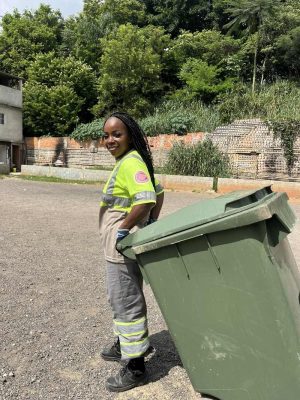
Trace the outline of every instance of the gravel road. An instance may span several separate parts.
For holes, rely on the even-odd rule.
[[[118,364],[104,362],[99,355],[100,348],[111,341],[111,314],[106,297],[103,253],[100,246],[97,223],[99,201],[101,190],[100,186],[49,183],[26,181],[15,178],[0,179],[0,272],[1,276],[0,295],[0,400],[55,400],[60,399],[93,400],[99,399],[138,400],[156,399],[161,400],[194,400],[202,398],[192,388],[149,286],[144,289],[148,305],[151,340],[157,351],[147,361],[152,380],[148,385],[120,394],[111,394],[105,390],[106,377],[118,370]],[[168,192],[162,214],[167,214],[212,194]],[[295,241],[300,234],[299,222],[289,240],[300,264],[300,250]],[[300,206],[295,204],[294,209],[300,216]]]

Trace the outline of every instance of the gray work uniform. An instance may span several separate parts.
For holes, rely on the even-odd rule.
[[[141,273],[137,263],[122,256],[115,250],[117,230],[130,211],[133,205],[138,204],[151,203],[156,204],[156,192],[161,193],[163,188],[158,184],[155,191],[152,185],[146,165],[140,156],[136,151],[132,151],[118,161],[104,189],[99,215],[99,227],[107,265],[106,274],[108,299],[113,312],[114,333],[120,340],[122,360],[140,357],[146,352],[149,346],[147,319],[147,309],[143,291],[143,282]],[[140,221],[139,226],[134,227],[132,231],[144,226],[146,221]],[[132,177],[132,188],[127,187]]]

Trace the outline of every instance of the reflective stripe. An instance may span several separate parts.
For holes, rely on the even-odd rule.
[[[120,341],[122,358],[133,358],[138,357],[144,354],[147,350],[149,346],[148,331],[147,324],[147,320],[145,316],[139,319],[131,322],[120,321],[114,320],[114,330],[115,334],[119,336]]]
[[[120,340],[120,345],[123,346],[134,346],[143,344],[147,339],[148,341],[148,338],[146,338],[144,339],[139,341],[131,342],[121,342]]]
[[[137,355],[141,355],[145,353],[149,347],[149,345],[150,345],[148,336],[146,337],[145,337],[141,340],[135,341],[125,340],[127,339],[123,337],[120,337],[121,354],[126,356],[130,358],[135,357],[137,357]]]
[[[106,206],[112,206],[117,205],[123,207],[129,207],[131,204],[131,200],[128,198],[121,197],[115,196],[108,194],[103,194],[102,197],[102,201],[108,205]]]
[[[140,324],[145,322],[146,321],[146,317],[142,317],[141,319],[131,322],[125,322],[114,320],[114,323],[118,326],[132,326]]]
[[[126,159],[131,158],[135,158],[143,162],[143,159],[137,155],[129,153],[129,154],[122,158],[119,162],[115,170],[110,178],[109,182],[107,187],[106,194],[113,194],[113,190],[115,185],[117,174],[119,170],[121,165]]]
[[[149,346],[149,342],[148,341],[148,346],[147,346],[144,351],[144,348],[142,351],[135,353],[128,353],[122,350],[122,355],[124,355],[129,358],[136,358],[141,356],[148,350]]]
[[[163,187],[159,182],[155,187],[155,191],[157,194],[162,192],[163,191]]]
[[[106,194],[110,194],[112,195],[118,171],[121,165],[121,160],[111,176],[107,187]]]
[[[136,357],[145,353],[149,347],[149,339],[148,337],[143,340],[138,342],[133,343],[127,342],[129,343],[120,342],[121,348],[121,353],[125,355],[130,358],[135,357]]]
[[[106,193],[102,193],[102,199],[103,205],[105,205],[109,207],[117,206],[121,207],[126,208],[130,207],[132,203],[131,200],[132,199],[115,196],[113,194],[115,184],[117,177],[118,172],[122,164],[126,159],[131,158],[135,158],[142,162],[144,162],[143,161],[142,157],[138,156],[139,155],[129,153],[129,154],[122,158],[117,165],[110,178],[107,187]],[[142,200],[142,198],[140,199],[134,201],[137,201]]]
[[[140,331],[132,333],[127,333],[129,334],[123,333],[122,336],[126,337],[130,337],[143,335],[147,333],[147,331],[143,330],[141,331]]]
[[[151,200],[156,201],[156,194],[153,192],[148,191],[144,191],[136,194],[133,198],[133,203],[140,201],[147,200]]]

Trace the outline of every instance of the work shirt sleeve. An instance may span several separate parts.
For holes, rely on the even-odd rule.
[[[119,172],[121,178],[128,193],[128,195],[132,202],[132,207],[139,204],[152,203],[156,203],[156,192],[152,184],[149,172],[145,163],[135,158],[128,158],[123,162]]]

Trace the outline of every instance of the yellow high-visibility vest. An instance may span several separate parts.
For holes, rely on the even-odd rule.
[[[162,193],[163,189],[157,180],[155,180],[155,190],[152,184],[149,172],[145,163],[142,158],[136,150],[132,150],[120,159],[117,162],[109,178],[104,187],[103,191],[102,200],[99,206],[112,208],[119,211],[130,212],[133,206],[139,204],[152,203],[156,203],[156,195]]]

